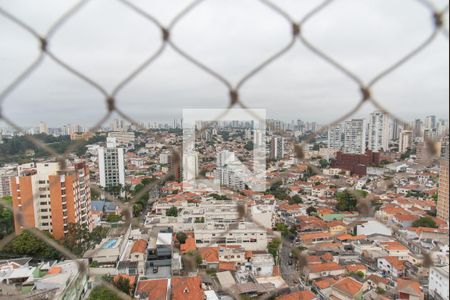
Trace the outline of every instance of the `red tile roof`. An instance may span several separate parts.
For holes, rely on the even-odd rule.
[[[332,262],[331,263],[315,264],[310,265],[308,266],[310,273],[318,273],[327,271],[331,271],[344,270],[344,267],[339,265],[339,264]]]
[[[187,240],[186,238],[185,244],[181,244],[180,247],[180,251],[184,254],[193,251],[195,251],[197,248],[195,239],[192,235],[188,235]]]
[[[218,263],[219,261],[219,248],[217,247],[210,247],[206,248],[199,248],[199,252],[203,260],[207,262],[208,263]]]
[[[146,298],[154,300],[165,300],[167,299],[168,289],[168,282],[167,278],[162,280],[142,280],[138,283],[136,291],[136,295],[142,295],[142,297],[140,298],[146,299]]]
[[[311,300],[316,299],[316,295],[309,291],[298,291],[300,292],[296,292],[286,295],[277,297],[276,300]]]
[[[132,250],[131,248],[131,253],[143,253],[145,254],[147,250],[148,242],[144,240],[137,240],[133,245]]]
[[[343,278],[333,285],[333,289],[335,289],[340,292],[344,293],[346,295],[353,297],[357,295],[361,290],[363,286],[361,283],[350,277],[346,277],[348,278]]]
[[[236,263],[234,262],[220,262],[219,265],[219,270],[222,271],[236,271]]]
[[[173,277],[172,280],[172,300],[204,300],[204,292],[201,286],[202,282],[200,277]]]

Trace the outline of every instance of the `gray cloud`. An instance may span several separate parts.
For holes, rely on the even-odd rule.
[[[357,74],[366,82],[418,45],[430,34],[433,28],[429,11],[413,0],[339,0],[309,22],[303,29],[305,34],[313,43]],[[171,35],[178,45],[234,83],[262,61],[289,43],[291,26],[281,17],[256,0],[207,0],[180,22]],[[115,0],[96,0],[91,2],[61,28],[51,40],[50,48],[62,59],[110,90],[124,78],[161,45],[160,31],[155,26]],[[248,82],[242,89],[242,100],[250,107],[267,108],[270,116],[287,120],[299,118],[327,123],[347,112],[358,103],[360,97],[357,85],[308,50],[299,41],[291,51]],[[182,108],[219,108],[228,106],[227,90],[222,84],[190,63],[168,48],[158,60],[124,89],[118,96],[118,105],[129,115],[139,121],[162,121],[181,116]],[[6,100],[2,108],[8,116],[22,126],[32,126],[43,120],[54,126],[70,123],[93,125],[107,112],[101,94],[47,58],[40,68]],[[379,83],[374,89],[376,98],[384,105],[401,117],[407,119],[435,114],[442,118],[448,118],[449,96],[448,82],[449,78],[448,40],[440,35],[433,44],[416,58]],[[26,67],[38,53],[38,43],[28,34],[4,18],[0,17],[0,90]],[[0,0],[0,6],[23,20],[41,33],[45,33],[54,21],[76,1],[40,0]],[[133,0],[135,4],[155,16],[165,25],[188,3],[184,0]],[[294,19],[299,19],[318,4],[318,0],[272,0],[287,10]],[[367,105],[358,115],[364,115],[373,108]],[[436,5],[443,8],[447,1],[439,0]]]

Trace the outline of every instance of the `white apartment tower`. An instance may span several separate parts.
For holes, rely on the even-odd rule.
[[[344,152],[346,153],[361,154],[365,153],[366,147],[366,128],[364,119],[353,119],[353,120],[345,122],[344,146]]]
[[[399,152],[401,153],[405,153],[409,150],[407,149],[411,149],[413,142],[413,131],[408,130],[404,130],[400,133],[399,144]]]
[[[368,145],[368,149],[374,152],[387,151],[389,148],[389,130],[390,118],[386,113],[379,111],[370,114],[369,126],[369,130],[368,137],[369,135]]]
[[[331,126],[329,127],[328,134],[328,148],[341,150],[344,146],[344,128],[343,124],[336,124],[338,125]]]
[[[427,116],[425,119],[425,129],[435,129],[437,126],[437,120],[436,116],[432,115],[431,116]]]
[[[185,153],[183,156],[183,180],[186,181],[192,181],[196,179],[199,175],[199,160],[198,153],[196,152],[191,152],[189,153]]]
[[[124,150],[123,148],[119,148],[118,149],[116,139],[112,138],[107,138],[107,144],[106,148],[99,148],[98,152],[99,162],[100,186],[104,188],[108,188],[115,187],[120,185],[125,186],[125,173]]]
[[[270,158],[272,159],[279,160],[283,158],[284,156],[284,149],[285,139],[281,137],[273,137],[271,141],[270,150]]]
[[[40,122],[39,128],[39,132],[40,134],[44,134],[48,135],[49,133],[49,131],[48,124],[44,122]]]

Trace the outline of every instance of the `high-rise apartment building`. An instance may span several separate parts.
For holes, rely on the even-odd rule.
[[[390,131],[389,135],[390,140],[397,141],[395,140],[399,140],[402,129],[398,121],[396,120],[391,120],[390,127]]]
[[[365,153],[366,147],[366,128],[364,119],[353,119],[353,120],[345,122],[344,144],[344,152],[346,153],[361,154]]]
[[[7,167],[4,167],[0,168],[0,199],[7,196],[11,196],[11,177],[17,175],[17,171],[16,168]]]
[[[416,119],[413,126],[414,130],[414,138],[418,138],[423,137],[423,133],[424,127],[423,129],[423,124],[422,120],[418,119]]]
[[[15,230],[18,235],[23,230],[29,228],[36,228],[43,231],[48,231],[57,239],[63,238],[68,231],[68,225],[75,222],[92,230],[91,201],[89,170],[84,163],[79,163],[74,165],[66,170],[61,170],[59,164],[55,162],[45,163],[31,164],[24,166],[18,167],[18,176],[11,178],[11,188],[13,199],[13,209],[15,213],[22,213],[23,225],[15,217]]]
[[[184,153],[183,156],[183,180],[186,181],[192,181],[196,179],[199,175],[199,157],[197,152],[192,152],[188,153]]]
[[[124,153],[124,149],[117,147],[117,143],[116,139],[112,138],[107,138],[107,143],[106,148],[99,148],[98,153],[99,170],[100,180],[100,186],[104,188],[109,188],[116,187],[121,185],[124,186],[125,184],[125,170]]]
[[[436,129],[437,125],[437,120],[436,116],[432,115],[431,116],[427,116],[425,119],[425,129]]]
[[[399,152],[401,153],[405,153],[410,149],[412,148],[413,142],[413,132],[409,130],[404,130],[400,133],[399,144]]]
[[[336,124],[338,125],[331,126],[329,127],[328,134],[328,148],[333,149],[342,150],[342,149],[344,145],[344,138],[345,132],[343,124]]]
[[[374,152],[388,151],[389,147],[389,129],[390,119],[387,113],[379,111],[370,114],[369,124],[368,141],[368,149]]]
[[[270,148],[270,158],[275,160],[279,160],[283,158],[284,156],[284,149],[285,139],[281,137],[273,137],[271,141]]]
[[[437,216],[447,221],[449,220],[449,163],[448,156],[441,160],[440,167],[440,181],[438,198],[437,209]]]
[[[49,132],[49,129],[47,123],[44,122],[40,122],[39,127],[39,133],[42,134],[47,134],[48,136]]]

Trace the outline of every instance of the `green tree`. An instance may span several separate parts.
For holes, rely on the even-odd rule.
[[[422,217],[414,222],[413,225],[413,227],[419,227],[434,228],[438,228],[437,224],[436,223],[433,219],[433,218],[428,216],[426,217]]]
[[[107,216],[106,221],[111,223],[115,223],[118,222],[122,220],[122,216],[114,214],[111,214]]]
[[[289,230],[288,226],[282,223],[277,223],[275,227],[275,231],[281,232],[283,237],[287,237],[289,234]]]
[[[114,282],[115,287],[122,292],[128,295],[132,292],[132,288],[133,288],[130,283],[130,281],[129,279],[122,276],[118,276],[120,277],[116,280]]]
[[[275,260],[275,262],[278,256],[278,252],[282,242],[280,239],[276,238],[277,239],[273,239],[270,243],[268,243],[267,249],[270,254],[274,257]]]
[[[97,286],[99,287],[95,287],[91,292],[89,296],[89,300],[106,300],[104,299],[111,300],[118,300],[122,299],[116,295],[118,294],[103,286]]]
[[[359,190],[351,192],[347,190],[343,192],[339,192],[335,195],[338,201],[336,208],[339,211],[357,211],[358,199],[359,198],[364,198],[369,194],[365,191],[361,191]]]
[[[290,206],[291,205],[298,204],[302,204],[303,202],[303,201],[299,195],[297,195],[293,196],[289,201]]]
[[[324,159],[321,159],[319,162],[321,168],[324,169],[328,167],[329,165],[329,164],[328,160]]]
[[[166,216],[177,217],[178,215],[178,210],[177,208],[173,206],[174,207],[172,207],[166,211]]]
[[[243,147],[248,151],[253,151],[254,149],[254,143],[251,141],[250,141]]]
[[[53,248],[44,241],[38,238],[29,231],[25,230],[13,240],[5,246],[2,252],[10,255],[19,256],[17,257],[29,256],[34,258],[45,259],[60,259],[61,255]],[[45,233],[49,239],[53,239],[49,233]]]
[[[315,207],[311,206],[307,208],[307,213],[309,216],[313,216],[312,215],[317,213],[317,209]]]
[[[177,240],[181,243],[179,244],[185,244],[187,239],[187,235],[185,233],[181,232],[180,232],[179,233],[178,232],[176,236]]]
[[[7,208],[0,205],[0,239],[7,235],[12,233],[14,229],[13,227],[14,225],[13,214],[11,210]],[[12,201],[12,197],[8,196],[2,199],[5,204],[11,205]]]
[[[82,226],[77,223],[72,223],[68,225],[68,232],[64,238],[63,243],[66,248],[71,250],[74,254],[78,256],[82,256],[87,249],[88,251],[90,236],[90,232],[86,226]]]

